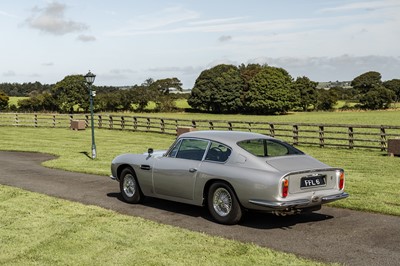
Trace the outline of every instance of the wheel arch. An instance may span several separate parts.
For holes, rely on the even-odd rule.
[[[123,170],[127,168],[131,170],[134,173],[136,181],[138,182],[136,173],[134,169],[131,165],[127,164],[122,164],[118,166],[117,170],[117,174],[118,180],[121,180],[121,175]]]
[[[236,191],[232,184],[226,180],[222,179],[214,178],[216,179],[211,179],[206,182],[204,186],[203,193],[203,201],[202,205],[205,206],[207,205],[208,195],[211,185],[217,182],[223,183],[230,187],[235,195],[241,207],[243,208],[243,206],[240,200],[237,195]]]

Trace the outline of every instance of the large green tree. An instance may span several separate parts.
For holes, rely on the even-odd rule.
[[[85,78],[81,75],[71,75],[66,77],[61,81],[57,82],[52,89],[52,93],[58,104],[60,111],[66,113],[74,113],[74,107],[82,108],[83,110],[88,111],[89,107],[89,94],[88,87],[86,83]]]
[[[388,89],[392,90],[395,94],[396,95],[395,100],[397,103],[400,99],[400,79],[394,79],[390,80],[383,82],[383,86]]]
[[[311,81],[308,77],[302,76],[304,77],[298,77],[294,83],[293,84],[293,88],[299,91],[300,95],[299,102],[300,107],[304,110],[302,111],[308,111],[310,107],[316,108],[315,107],[315,106],[317,102],[317,88],[318,82]]]
[[[382,84],[381,78],[381,74],[378,72],[373,71],[369,71],[360,75],[353,79],[352,83],[351,81],[351,86],[356,89],[361,93],[366,93],[372,89],[373,88]]]
[[[221,112],[230,113],[240,112],[242,109],[242,102],[240,98],[243,91],[244,84],[243,80],[240,76],[240,72],[236,66],[221,64],[207,70],[203,71],[197,79],[188,101],[189,105],[196,109],[219,113]]]
[[[267,66],[263,66],[262,70],[249,81],[249,89],[244,98],[245,100],[245,107],[248,112],[259,114],[271,114],[284,113],[290,110],[299,103],[299,91],[293,88],[292,84],[293,80],[285,69]]]
[[[0,111],[7,109],[8,105],[9,97],[2,91],[0,91]]]
[[[395,98],[396,94],[392,90],[385,88],[381,80],[381,75],[379,72],[371,71],[363,74],[355,78],[351,83],[354,88],[359,91],[359,100],[363,108],[370,109],[384,109],[389,108],[391,104]]]

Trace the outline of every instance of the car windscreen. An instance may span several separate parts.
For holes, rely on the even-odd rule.
[[[246,140],[238,142],[238,146],[249,152],[254,155],[260,157],[269,157],[284,156],[289,155],[304,154],[303,152],[288,144],[284,142],[278,140],[272,139],[249,139],[251,140]]]

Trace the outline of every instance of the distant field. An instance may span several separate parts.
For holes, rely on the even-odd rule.
[[[257,121],[268,122],[280,122],[303,123],[315,123],[338,124],[348,124],[371,125],[400,125],[400,109],[398,110],[390,109],[392,110],[374,111],[347,111],[325,112],[293,112],[286,115],[270,115],[266,116],[258,115],[244,115],[216,114],[194,113],[187,113],[183,112],[177,113],[132,113],[131,115],[156,117],[185,119],[206,120],[218,120],[241,121],[246,121],[253,122]],[[125,115],[129,115],[126,112]]]
[[[13,97],[9,97],[9,106],[13,105],[18,106],[18,101],[25,99],[29,99],[29,97],[17,97],[11,96]]]

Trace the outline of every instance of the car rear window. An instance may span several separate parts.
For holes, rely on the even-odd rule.
[[[284,142],[278,140],[272,139],[252,139],[250,140],[241,141],[237,143],[240,147],[256,156],[261,157],[271,157],[291,155],[300,154],[304,154],[303,152],[288,144]]]

